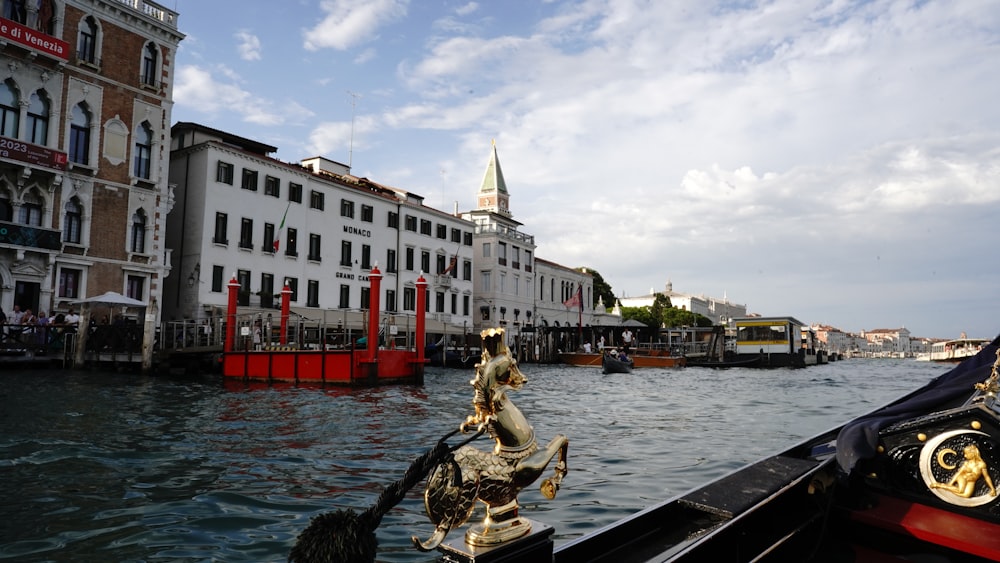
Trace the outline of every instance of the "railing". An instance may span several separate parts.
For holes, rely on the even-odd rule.
[[[128,6],[135,10],[140,12],[147,16],[157,20],[170,27],[177,29],[177,20],[178,14],[156,3],[145,0],[116,0],[121,4]]]
[[[56,360],[72,361],[80,329],[74,325],[8,325],[0,326],[0,354],[50,358]],[[132,354],[137,356],[141,354],[143,343],[143,326],[134,324],[104,325],[91,326],[88,330],[85,352],[101,354]]]

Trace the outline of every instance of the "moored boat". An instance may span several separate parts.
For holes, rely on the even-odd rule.
[[[928,359],[935,362],[952,363],[956,363],[968,358],[974,356],[985,346],[989,344],[989,339],[961,337],[962,338],[933,343]]]
[[[656,368],[667,368],[684,367],[687,359],[683,356],[672,355],[665,351],[636,348],[630,356],[633,368],[647,367]],[[602,365],[602,354],[598,352],[561,352],[559,356],[562,363],[575,366],[587,366],[598,367]]]

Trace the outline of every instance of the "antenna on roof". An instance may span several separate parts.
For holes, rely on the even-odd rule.
[[[361,96],[358,94],[350,91],[346,91],[351,97],[352,112],[351,129],[349,149],[348,169],[352,168],[353,144],[353,140],[355,124],[355,112],[357,100]]]

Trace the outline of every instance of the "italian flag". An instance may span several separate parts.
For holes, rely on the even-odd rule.
[[[285,226],[288,211],[291,202],[289,201],[280,224],[276,232],[276,236],[273,242],[273,250],[276,254],[279,251],[281,234]]]

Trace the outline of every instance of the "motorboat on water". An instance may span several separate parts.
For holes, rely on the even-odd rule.
[[[602,374],[627,373],[631,373],[633,365],[631,359],[621,353],[615,348],[605,348],[602,352]]]

